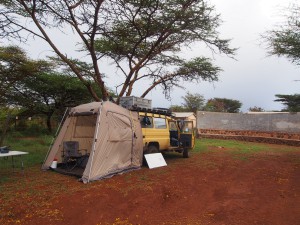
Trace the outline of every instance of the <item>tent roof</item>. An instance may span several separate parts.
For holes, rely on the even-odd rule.
[[[84,104],[74,107],[70,110],[70,114],[72,115],[76,115],[77,114],[89,112],[91,114],[95,114],[100,110],[98,109],[102,106],[103,102],[92,102],[90,103]]]

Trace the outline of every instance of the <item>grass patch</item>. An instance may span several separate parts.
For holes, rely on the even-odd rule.
[[[233,140],[210,139],[202,138],[204,139],[197,139],[195,144],[195,148],[192,152],[199,153],[207,152],[211,149],[226,149],[226,151],[232,154],[234,158],[242,160],[247,160],[252,154],[264,152],[275,152],[279,153],[288,152],[299,151],[300,149],[299,147],[290,146],[282,145],[275,145],[263,143],[248,142]]]
[[[30,154],[21,156],[22,158],[18,157],[14,157],[15,172],[19,172],[21,165],[21,158],[26,168],[38,165],[42,165],[46,155],[49,147],[52,140],[52,135],[28,136],[27,137],[22,134],[18,132],[19,133],[12,133],[7,136],[4,143],[5,146],[10,146],[11,150],[28,152]],[[14,179],[10,174],[13,170],[12,165],[12,160],[11,156],[6,158],[0,158],[1,161],[0,166],[0,184],[8,181]]]
[[[247,142],[232,140],[228,140],[208,139],[204,138],[202,139],[196,139],[194,151],[192,150],[193,154],[208,153],[213,150],[224,149],[229,153],[233,155],[233,157],[242,160],[247,160],[253,154],[263,152],[285,152],[300,151],[299,147],[280,145],[274,145],[261,143]],[[10,146],[12,150],[16,150],[29,152],[29,154],[22,156],[23,162],[24,160],[25,171],[31,167],[35,167],[37,168],[42,165],[53,137],[50,135],[26,136],[18,131],[14,133],[10,133],[5,140],[4,145]],[[15,176],[11,176],[11,158],[3,159],[5,158],[0,158],[1,161],[0,166],[0,183],[14,182]],[[174,154],[168,153],[166,156],[171,163],[176,164],[184,164],[185,162],[177,159],[182,157],[181,154],[175,153]],[[19,157],[15,157],[16,172],[19,169],[21,164]],[[141,177],[141,180],[147,180],[147,177]]]
[[[208,140],[210,139],[196,139],[195,142],[195,146],[193,150],[192,151],[196,153],[199,153],[208,151],[208,147],[210,146],[210,142]]]
[[[27,137],[21,136],[17,136],[14,134],[7,136],[4,145],[10,146],[11,151],[12,150],[28,152],[30,153],[24,157],[24,162],[26,162],[27,167],[35,165],[40,164],[43,162],[49,147],[52,140],[52,136],[48,135],[35,136]]]
[[[204,139],[200,139],[196,140],[195,151],[196,152],[200,152],[207,151],[209,147],[224,148],[231,151],[232,152],[237,152],[245,154],[250,154],[258,152],[264,152],[271,151],[282,152],[295,151],[299,150],[299,147],[290,146],[282,145],[275,145],[263,143],[248,142],[233,140],[210,139],[202,138]]]

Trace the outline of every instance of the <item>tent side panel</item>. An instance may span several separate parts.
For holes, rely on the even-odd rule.
[[[130,112],[132,113],[133,127],[134,136],[133,143],[133,151],[132,166],[136,166],[139,167],[142,165],[143,155],[143,137],[142,130],[139,118],[138,112]]]
[[[99,136],[101,128],[100,126],[102,122],[101,120],[102,116],[102,109],[103,105],[102,103],[99,109],[98,107],[98,112],[96,120],[94,135],[93,139],[92,140],[90,154],[88,162],[84,171],[83,174],[82,178],[81,178],[84,183],[90,182],[89,181],[89,179],[92,167],[94,160],[95,151],[97,147],[97,142],[98,142],[100,138]]]

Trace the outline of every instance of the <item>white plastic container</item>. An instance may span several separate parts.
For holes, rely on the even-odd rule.
[[[57,167],[57,159],[54,159],[50,167],[53,169],[56,169]]]

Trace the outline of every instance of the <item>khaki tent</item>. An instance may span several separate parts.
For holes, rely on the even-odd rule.
[[[140,123],[138,117],[138,113],[130,111],[113,103],[108,102],[94,102],[78,106],[71,109],[66,118],[61,128],[59,133],[49,151],[43,164],[42,169],[49,169],[53,161],[57,159],[57,171],[72,174],[75,170],[85,184],[91,181],[105,178],[129,170],[140,168],[142,162],[143,152],[142,133]],[[65,142],[71,141],[79,143],[79,150],[84,149],[82,154],[86,162],[78,168],[71,168],[65,165],[65,149]]]

